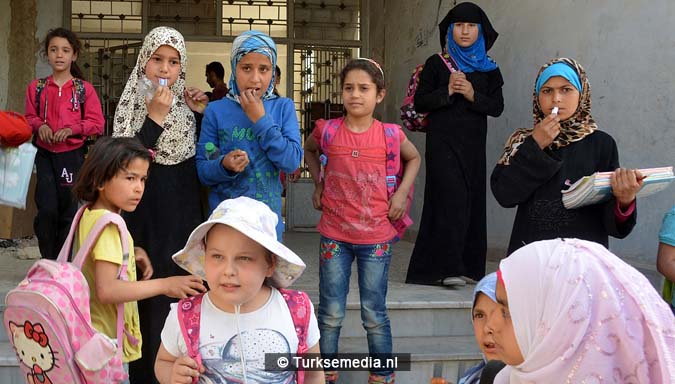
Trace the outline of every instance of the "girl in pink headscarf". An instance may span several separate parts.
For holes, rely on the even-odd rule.
[[[577,383],[675,383],[675,320],[670,310],[644,276],[600,245],[592,242],[575,239],[557,239],[535,242],[523,247],[501,262],[496,295],[502,316],[490,316],[488,326],[493,330],[497,353],[508,366],[496,376],[495,383],[549,383],[554,382]]]

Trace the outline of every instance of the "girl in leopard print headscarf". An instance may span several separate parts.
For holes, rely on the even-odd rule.
[[[185,274],[171,259],[171,255],[182,248],[192,230],[203,221],[200,191],[201,186],[197,176],[195,157],[196,139],[201,116],[208,99],[200,90],[185,86],[187,62],[186,46],[182,35],[175,29],[168,27],[157,27],[149,32],[145,38],[136,63],[118,103],[114,119],[113,136],[136,137],[155,154],[148,175],[144,195],[136,210],[125,214],[125,220],[137,246],[136,252],[146,251],[150,259],[154,272],[153,277],[164,277]],[[158,296],[138,302],[143,339],[142,358],[130,364],[131,383],[156,383],[153,373],[155,357],[160,345],[160,334],[172,300],[165,296]],[[145,92],[148,82],[154,84],[156,91]]]
[[[572,58],[557,58],[547,63],[539,70],[533,93],[533,106],[534,128],[517,129],[507,141],[504,151],[492,173],[491,186],[495,198],[504,207],[518,207],[508,250],[509,254],[524,245],[534,241],[562,237],[580,238],[597,242],[607,246],[609,235],[619,238],[628,236],[636,222],[635,196],[642,183],[639,171],[619,168],[618,151],[614,139],[608,134],[599,130],[591,115],[591,101],[590,84],[582,66]],[[613,196],[609,201],[570,210],[563,207],[561,191],[582,177],[604,171],[614,171],[611,181]]]

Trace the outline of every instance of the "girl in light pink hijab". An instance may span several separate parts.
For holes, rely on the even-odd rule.
[[[665,303],[644,276],[600,245],[592,242],[575,239],[558,239],[535,242],[523,247],[501,262],[496,295],[501,307],[501,316],[490,316],[487,326],[493,330],[497,353],[507,365],[496,377],[495,383],[675,383],[675,318]]]

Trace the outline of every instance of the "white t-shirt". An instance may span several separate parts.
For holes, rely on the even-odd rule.
[[[225,312],[216,307],[209,298],[209,293],[204,295],[201,308],[199,350],[206,372],[200,376],[200,383],[225,383],[243,379],[240,355],[240,349],[243,344],[246,364],[246,374],[248,383],[294,383],[294,373],[289,371],[285,372],[265,372],[265,353],[297,353],[298,339],[288,306],[278,289],[272,288],[269,300],[258,310],[248,313],[239,314],[239,322],[243,343],[237,335],[237,321],[234,313]],[[171,354],[176,357],[188,355],[187,348],[178,324],[177,303],[173,303],[161,334],[163,346]],[[314,309],[310,301],[311,311],[310,323],[307,332],[307,347],[311,348],[318,343],[320,336],[317,320],[314,314]]]

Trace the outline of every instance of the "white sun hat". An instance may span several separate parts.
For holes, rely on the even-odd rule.
[[[204,267],[205,255],[204,240],[211,227],[216,224],[222,224],[230,226],[263,246],[277,256],[277,261],[273,276],[270,279],[273,286],[277,288],[285,288],[291,285],[302,273],[306,266],[300,257],[277,240],[276,235],[277,216],[265,203],[246,197],[237,197],[239,198],[225,200],[218,205],[207,221],[201,224],[191,233],[185,247],[172,256],[174,262],[187,271],[204,279],[206,278]]]

